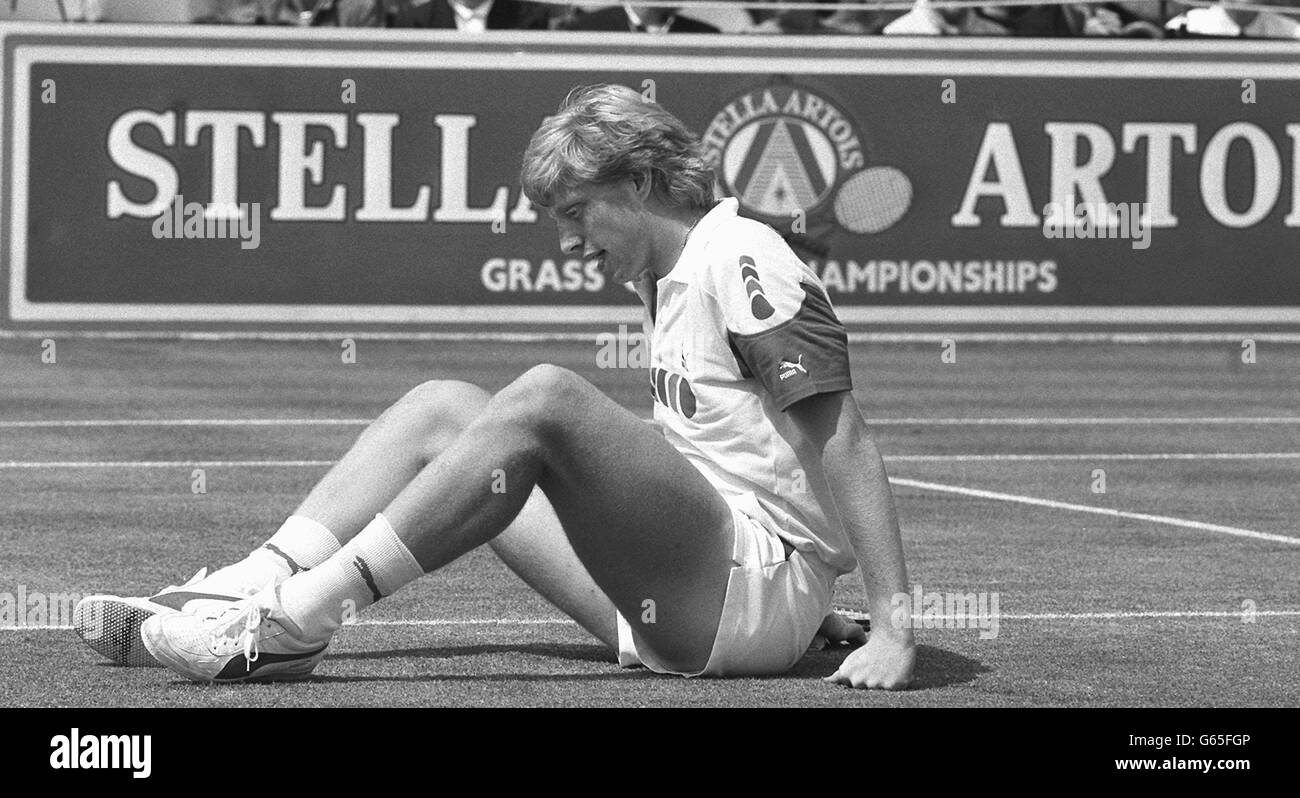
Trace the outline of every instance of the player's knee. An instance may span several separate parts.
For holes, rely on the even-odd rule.
[[[569,369],[549,364],[542,364],[531,368],[500,391],[494,398],[494,402],[501,413],[519,421],[531,424],[539,429],[557,420],[580,404],[585,382],[581,377]]]
[[[445,405],[450,403],[467,402],[479,404],[485,404],[490,397],[490,393],[479,386],[469,382],[457,380],[434,379],[423,382],[411,389],[408,394],[423,401],[432,402]]]
[[[540,364],[529,369],[506,388],[521,398],[527,398],[530,404],[547,408],[566,407],[578,398],[586,381],[572,370],[550,364]]]
[[[430,380],[417,385],[405,394],[399,402],[407,407],[434,416],[463,420],[465,426],[483,409],[490,397],[490,393],[475,385],[467,382],[451,380]]]
[[[490,398],[490,394],[478,386],[465,382],[449,380],[431,380],[420,384],[408,391],[392,410],[420,427],[412,432],[427,439],[433,452],[441,451],[449,441],[470,425],[483,410]]]

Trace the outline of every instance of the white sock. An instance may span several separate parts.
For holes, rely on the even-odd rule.
[[[228,595],[246,595],[261,589],[273,581],[281,581],[298,572],[317,567],[327,561],[341,547],[338,539],[323,525],[307,517],[294,515],[288,518],[274,535],[240,562],[220,569],[201,582],[203,591]]]
[[[304,641],[324,641],[341,627],[345,618],[353,618],[361,610],[423,575],[423,569],[382,514],[378,514],[360,533],[320,566],[294,576],[281,584],[279,594],[281,608],[290,621],[302,631]]]

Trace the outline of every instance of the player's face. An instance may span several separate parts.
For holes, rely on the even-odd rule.
[[[585,261],[594,262],[599,270],[616,283],[634,281],[650,268],[650,245],[644,200],[634,180],[628,179],[614,183],[581,185],[557,197],[551,212],[557,223],[561,249],[566,253],[581,255]]]

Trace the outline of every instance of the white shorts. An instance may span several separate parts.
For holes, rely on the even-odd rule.
[[[721,619],[709,659],[701,671],[686,674],[663,665],[620,612],[617,619],[620,666],[643,665],[656,673],[721,677],[775,675],[789,670],[802,658],[830,608],[836,572],[813,556],[789,550],[775,533],[763,523],[732,506],[735,538],[732,568],[729,575]]]

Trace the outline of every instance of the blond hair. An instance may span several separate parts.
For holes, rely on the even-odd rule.
[[[555,115],[546,118],[532,137],[524,155],[520,179],[523,191],[535,205],[550,208],[561,194],[583,183],[611,183],[644,171],[650,175],[653,191],[668,206],[707,209],[714,203],[714,175],[703,156],[699,138],[672,114],[627,86],[604,84],[572,89]]]

